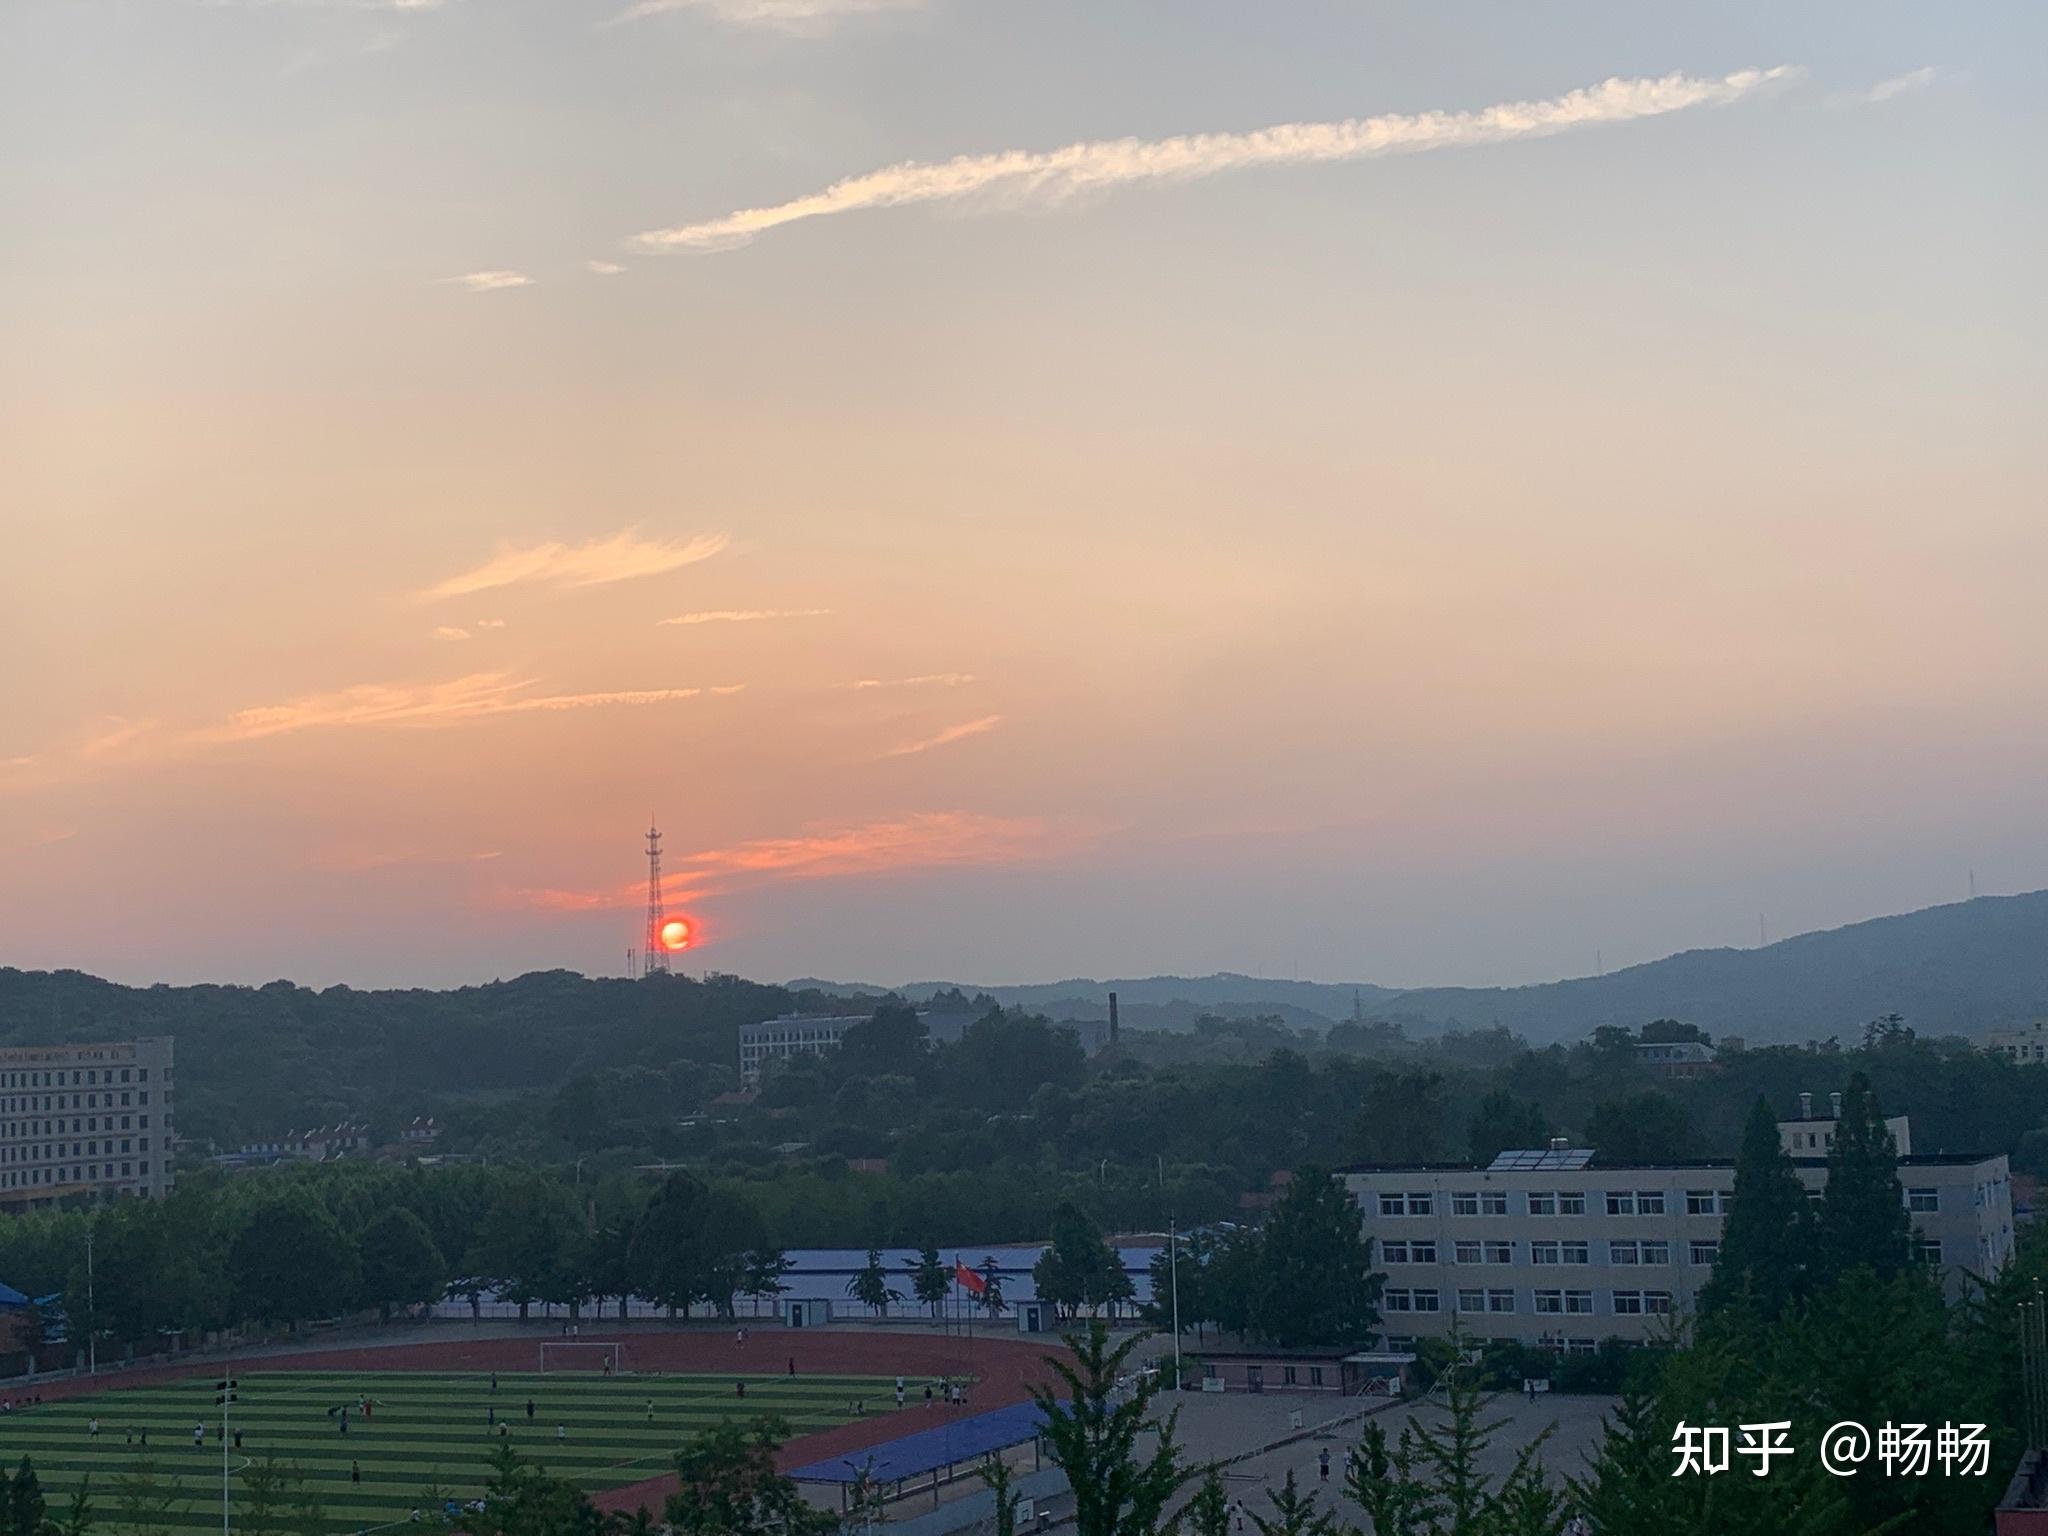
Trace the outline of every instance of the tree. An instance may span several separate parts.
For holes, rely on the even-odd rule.
[[[698,1293],[714,1304],[721,1318],[734,1316],[734,1298],[747,1282],[750,1255],[766,1242],[766,1230],[759,1212],[753,1203],[731,1188],[713,1188],[699,1205],[697,1215]]]
[[[1176,1439],[1178,1410],[1162,1421],[1150,1412],[1159,1387],[1158,1378],[1141,1375],[1127,1388],[1119,1386],[1127,1360],[1149,1335],[1136,1334],[1111,1349],[1105,1323],[1094,1318],[1085,1336],[1067,1336],[1064,1341],[1075,1358],[1045,1357],[1061,1387],[1032,1386],[1031,1395],[1046,1420],[1043,1435],[1050,1459],[1065,1473],[1075,1496],[1075,1536],[1153,1536],[1168,1500],[1187,1480]],[[1139,1435],[1149,1431],[1157,1437],[1151,1450],[1141,1459],[1136,1448]]]
[[[1436,1155],[1441,1146],[1445,1108],[1445,1078],[1439,1073],[1422,1068],[1374,1069],[1369,1077],[1353,1128],[1353,1141],[1361,1159],[1370,1162],[1426,1161]]]
[[[1742,1301],[1768,1321],[1780,1316],[1807,1290],[1807,1270],[1812,1248],[1812,1219],[1809,1201],[1780,1139],[1776,1118],[1767,1101],[1759,1097],[1749,1113],[1736,1161],[1731,1206],[1723,1231],[1718,1257],[1700,1302],[1703,1315]]]
[[[930,1308],[934,1317],[939,1317],[951,1291],[951,1274],[942,1261],[936,1244],[927,1240],[920,1251],[917,1264],[908,1271],[913,1279],[913,1290],[918,1300]]]
[[[270,1453],[253,1460],[241,1469],[242,1496],[236,1510],[236,1527],[246,1536],[286,1536],[293,1480],[291,1472]]]
[[[901,1293],[889,1286],[879,1248],[868,1249],[866,1265],[847,1282],[846,1291],[849,1296],[870,1308],[879,1316],[884,1314],[890,1304],[901,1300]]]
[[[914,1008],[900,999],[891,997],[878,1005],[869,1019],[844,1030],[838,1053],[838,1065],[847,1076],[914,1075],[927,1053],[927,1027]]]
[[[1022,1496],[1013,1487],[1014,1479],[1012,1469],[1001,1453],[997,1453],[978,1469],[980,1478],[994,1496],[994,1536],[1016,1536],[1018,1506]]]
[[[11,1480],[0,1467],[0,1504],[4,1504],[4,1514],[7,1536],[42,1536],[47,1505],[36,1473],[28,1456],[24,1454]]]
[[[482,1511],[465,1512],[460,1523],[467,1536],[599,1536],[605,1525],[604,1518],[578,1487],[539,1468],[527,1464],[511,1441],[500,1439],[489,1454],[490,1473],[485,1485]]]
[[[364,1229],[360,1241],[364,1299],[379,1309],[380,1317],[388,1321],[395,1308],[429,1304],[440,1299],[446,1283],[446,1263],[425,1222],[404,1206],[389,1206],[374,1217]]]
[[[1682,1160],[1694,1155],[1697,1137],[1689,1112],[1679,1101],[1665,1093],[1649,1090],[1621,1099],[1608,1100],[1598,1104],[1587,1121],[1586,1135],[1601,1162],[1615,1165],[1650,1164]]]
[[[1540,1107],[1497,1088],[1483,1098],[1474,1114],[1468,1132],[1468,1145],[1472,1161],[1481,1166],[1488,1164],[1502,1151],[1519,1148],[1540,1148],[1546,1146],[1551,1132]]]
[[[1829,1174],[1818,1215],[1818,1258],[1826,1277],[1840,1276],[1858,1265],[1866,1265],[1882,1280],[1904,1273],[1912,1259],[1912,1230],[1897,1172],[1897,1150],[1867,1076],[1857,1071],[1848,1081],[1828,1160]]]
[[[1252,1332],[1284,1348],[1365,1343],[1379,1324],[1377,1303],[1385,1276],[1371,1273],[1371,1243],[1363,1236],[1361,1209],[1339,1181],[1321,1167],[1304,1164],[1270,1214],[1260,1238],[1262,1275],[1252,1307]]]
[[[346,1310],[360,1293],[359,1262],[355,1248],[326,1209],[310,1193],[297,1188],[259,1205],[232,1241],[228,1267],[245,1314],[267,1322],[296,1324],[307,1319],[331,1317]]]
[[[1008,1309],[1003,1292],[1000,1273],[996,1257],[985,1256],[979,1271],[983,1280],[982,1290],[975,1300],[976,1306],[992,1318],[998,1317]]]
[[[1230,1536],[1230,1502],[1218,1468],[1213,1465],[1206,1471],[1195,1494],[1181,1513],[1175,1531],[1185,1529],[1189,1536]]]
[[[789,1432],[782,1420],[763,1416],[746,1425],[726,1419],[696,1433],[675,1459],[680,1488],[666,1500],[666,1519],[680,1536],[820,1536],[837,1529],[837,1517],[808,1505],[792,1480],[777,1471],[775,1458]]]
[[[635,1292],[671,1310],[686,1312],[699,1293],[699,1264],[697,1254],[706,1186],[688,1173],[673,1173],[667,1176],[635,1227],[628,1254],[628,1270]]]
[[[1305,1495],[1299,1492],[1294,1471],[1290,1468],[1286,1472],[1283,1486],[1278,1490],[1268,1490],[1267,1496],[1274,1509],[1271,1519],[1252,1512],[1250,1517],[1261,1536],[1340,1536],[1340,1527],[1333,1516],[1316,1512],[1317,1496],[1313,1491]]]
[[[114,1482],[116,1521],[122,1536],[160,1536],[174,1524],[182,1524],[185,1503],[177,1478],[164,1482],[153,1458],[145,1452]]]
[[[782,1278],[794,1267],[794,1263],[780,1247],[761,1247],[748,1253],[742,1281],[742,1293],[756,1301],[776,1297],[788,1289]]]
[[[1105,1242],[1098,1227],[1072,1202],[1062,1202],[1052,1215],[1050,1244],[1033,1266],[1033,1276],[1039,1298],[1053,1302],[1061,1316],[1074,1317],[1084,1304],[1100,1305],[1118,1298],[1117,1277],[1126,1281],[1122,1294],[1129,1295],[1128,1278],[1122,1276],[1121,1262]]]

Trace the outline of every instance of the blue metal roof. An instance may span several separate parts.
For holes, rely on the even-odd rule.
[[[4,1283],[0,1283],[0,1307],[11,1308],[21,1308],[30,1305],[29,1299],[25,1294],[13,1289]]]
[[[1044,1425],[1044,1416],[1036,1404],[1026,1403],[944,1423],[844,1457],[817,1462],[798,1469],[791,1474],[798,1481],[843,1484],[855,1483],[864,1471],[876,1482],[898,1482],[1032,1440]]]

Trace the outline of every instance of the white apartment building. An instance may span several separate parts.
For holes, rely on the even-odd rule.
[[[1983,1048],[1987,1052],[2004,1056],[2015,1063],[2024,1064],[2048,1062],[2048,1017],[2014,1029],[1993,1031],[1985,1040]]]
[[[1589,1151],[1553,1145],[1549,1150],[1506,1152],[1485,1168],[1453,1164],[1355,1166],[1339,1175],[1361,1207],[1376,1266],[1387,1277],[1380,1310],[1389,1348],[1407,1348],[1418,1337],[1448,1333],[1454,1317],[1467,1334],[1574,1351],[1592,1351],[1603,1337],[1645,1342],[1664,1336],[1678,1316],[1693,1313],[1716,1258],[1735,1179],[1732,1161],[1655,1166],[1600,1166]],[[1964,1293],[1970,1273],[1989,1275],[2009,1261],[2014,1245],[2010,1183],[2005,1155],[1902,1156],[1898,1172],[1922,1259],[1940,1267],[1951,1300]],[[1824,1159],[1794,1158],[1799,1178],[1816,1201],[1827,1179]]]
[[[82,1045],[0,1047],[0,1209],[24,1209],[78,1196],[164,1196],[172,1187],[174,1065],[172,1037],[148,1037],[130,1041]]]

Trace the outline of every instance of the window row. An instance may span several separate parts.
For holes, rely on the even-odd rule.
[[[1595,1315],[1595,1293],[1591,1289],[1537,1288],[1529,1293],[1532,1312],[1542,1315]],[[1458,1288],[1455,1293],[1455,1310],[1461,1314],[1513,1314],[1519,1310],[1520,1293],[1512,1288]],[[1615,1289],[1608,1293],[1612,1315],[1663,1315],[1673,1311],[1673,1292],[1659,1289]],[[1381,1299],[1382,1313],[1435,1313],[1443,1310],[1443,1293],[1437,1289],[1400,1287],[1384,1290]]]
[[[1614,1240],[1606,1243],[1606,1262],[1616,1265],[1667,1265],[1673,1262],[1671,1243],[1661,1240]],[[1593,1244],[1588,1240],[1532,1240],[1528,1244],[1528,1262],[1535,1265],[1585,1265],[1592,1262]],[[1516,1262],[1517,1243],[1510,1240],[1458,1240],[1452,1244],[1452,1262],[1461,1265],[1509,1265]],[[1385,1265],[1418,1265],[1439,1263],[1438,1244],[1433,1240],[1390,1239],[1378,1243],[1378,1261]],[[1719,1240],[1693,1240],[1687,1244],[1687,1262],[1709,1267],[1718,1260]]]
[[[1667,1193],[1660,1190],[1617,1190],[1592,1195],[1608,1216],[1652,1216],[1668,1214]],[[1533,1216],[1582,1216],[1588,1213],[1589,1194],[1585,1191],[1527,1191],[1524,1197],[1526,1213]],[[1451,1216],[1504,1216],[1510,1214],[1510,1192],[1503,1190],[1450,1191],[1448,1198]],[[1428,1190],[1378,1193],[1377,1206],[1380,1217],[1434,1216],[1436,1195]],[[1693,1216],[1726,1215],[1731,1201],[1729,1190],[1692,1190],[1685,1193],[1685,1214]],[[1912,1191],[1914,1199],[1933,1191]],[[1934,1209],[1933,1205],[1915,1205],[1914,1209]]]

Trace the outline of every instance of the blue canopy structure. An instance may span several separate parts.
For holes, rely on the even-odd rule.
[[[1036,1404],[1026,1403],[953,1421],[839,1458],[813,1463],[795,1470],[791,1475],[800,1482],[852,1484],[865,1473],[874,1482],[899,1482],[1033,1440],[1044,1426],[1046,1418]]]
[[[12,1288],[0,1281],[0,1309],[26,1308],[31,1303],[25,1294]]]

